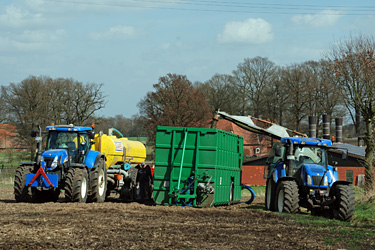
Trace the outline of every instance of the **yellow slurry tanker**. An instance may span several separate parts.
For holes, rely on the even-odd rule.
[[[123,136],[120,132],[113,128],[108,131],[108,135],[101,133],[95,135],[94,142],[91,149],[99,152],[105,156],[105,163],[107,167],[107,197],[111,192],[120,194],[120,199],[127,200],[134,200],[136,196],[136,182],[137,170],[135,166],[145,161],[146,157],[146,150],[145,146],[142,142],[129,140]]]

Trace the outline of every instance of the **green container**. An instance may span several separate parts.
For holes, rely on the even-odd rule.
[[[206,207],[220,205],[226,205],[239,202],[241,198],[241,180],[243,149],[243,137],[218,129],[198,128],[166,127],[158,126],[156,134],[155,157],[154,186],[153,197],[157,205],[186,205],[198,207]]]

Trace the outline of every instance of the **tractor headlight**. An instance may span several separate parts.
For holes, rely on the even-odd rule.
[[[324,180],[323,186],[328,186],[328,177],[326,176],[325,175]]]
[[[52,163],[51,164],[51,170],[54,170],[58,165],[58,156],[55,156],[55,157]]]
[[[307,175],[307,185],[312,185],[312,179],[310,175]]]

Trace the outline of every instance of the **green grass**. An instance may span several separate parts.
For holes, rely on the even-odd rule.
[[[305,212],[298,214],[282,214],[303,225],[309,225],[310,229],[315,231],[317,230],[322,232],[327,245],[332,245],[336,243],[344,243],[349,245],[350,249],[366,249],[366,241],[375,241],[375,196],[368,198],[369,196],[365,194],[363,189],[354,186],[355,194],[355,209],[353,217],[350,222],[346,222],[317,216],[313,216],[309,213]],[[328,231],[329,232],[335,232],[335,235],[342,235],[342,237],[333,237],[325,233],[323,233]]]
[[[25,161],[30,161],[30,152],[26,152],[22,151],[23,152],[1,152],[0,155],[0,166],[8,167],[11,166],[18,166],[20,162]]]
[[[256,197],[265,197],[265,186],[263,185],[248,185],[254,190]],[[244,197],[250,196],[250,192],[248,190],[244,189],[243,191],[242,189],[241,196]]]

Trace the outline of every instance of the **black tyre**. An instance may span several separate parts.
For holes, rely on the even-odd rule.
[[[351,187],[347,185],[339,185],[335,186],[333,191],[333,195],[336,199],[336,201],[332,208],[331,208],[333,216],[336,219],[344,221],[350,221],[353,215],[354,211],[354,195],[352,187]]]
[[[88,201],[91,202],[104,202],[106,198],[107,190],[107,172],[106,165],[103,158],[100,158],[98,163],[95,167],[90,173],[90,195]]]
[[[275,206],[278,212],[293,213],[294,213],[298,212],[299,208],[299,198],[298,187],[295,181],[282,181],[277,185],[276,194],[276,201]]]
[[[275,185],[276,187],[274,180],[271,178],[269,178],[266,183],[265,203],[265,210],[273,211],[277,210],[275,208]]]
[[[131,179],[130,188],[130,194],[131,198],[130,199],[134,201],[138,198],[137,191],[137,182],[138,168],[132,166],[129,170],[128,172]]]
[[[31,202],[32,200],[32,194],[31,189],[30,187],[26,187],[26,175],[32,171],[33,167],[34,166],[21,166],[17,168],[14,181],[14,190],[15,198],[17,202]]]
[[[88,182],[88,174],[86,170],[87,169],[72,168],[70,169],[69,169],[66,175],[65,186],[65,199],[66,201],[77,202],[86,202],[88,197],[88,191],[89,187]]]
[[[229,201],[229,205],[233,203],[234,197],[234,183],[233,179],[231,179],[230,184],[230,192]]]

